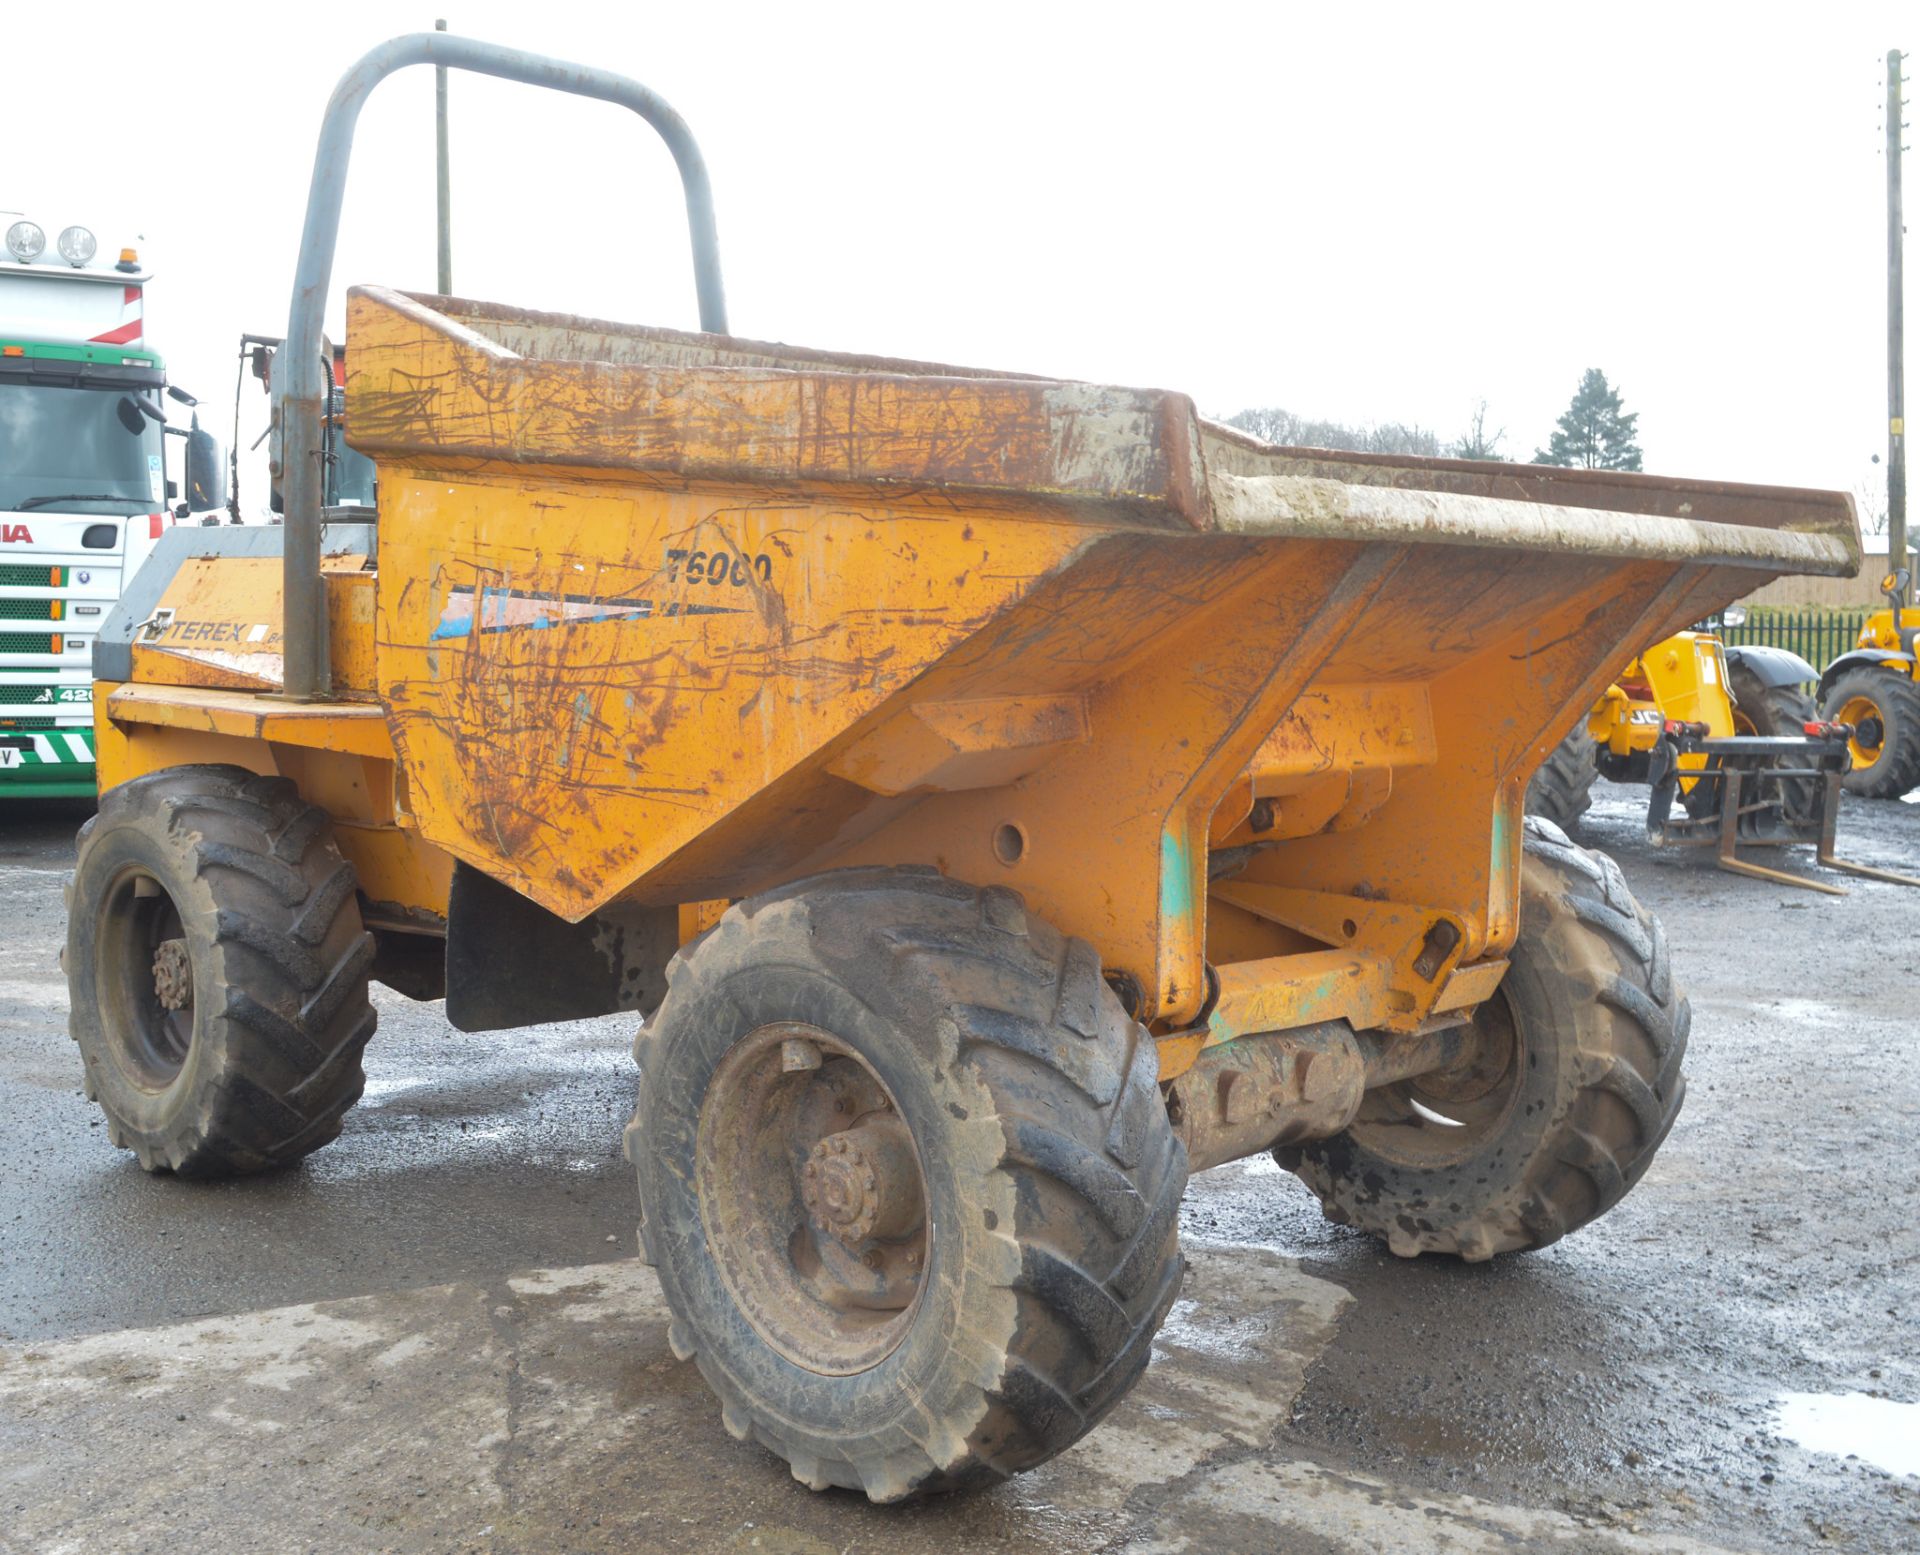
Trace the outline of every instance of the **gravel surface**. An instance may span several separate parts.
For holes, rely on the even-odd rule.
[[[1728,876],[1697,855],[1653,852],[1643,840],[1640,793],[1604,784],[1580,840],[1615,852],[1640,898],[1663,918],[1694,1007],[1686,1109],[1643,1183],[1607,1218],[1547,1251],[1479,1266],[1394,1259],[1370,1240],[1324,1222],[1306,1189],[1262,1158],[1195,1179],[1182,1222],[1208,1287],[1227,1293],[1270,1264],[1298,1321],[1238,1374],[1260,1400],[1258,1429],[1188,1423],[1220,1437],[1160,1466],[1121,1471],[1127,1433],[991,1495],[881,1516],[840,1496],[806,1497],[757,1451],[726,1439],[703,1392],[644,1325],[610,1326],[624,1346],[655,1344],[662,1397],[676,1400],[671,1453],[622,1460],[619,1507],[560,1519],[544,1534],[410,1532],[403,1522],[343,1548],[1082,1549],[1374,1549],[1456,1518],[1459,1548],[1554,1548],[1910,1551],[1920,1546],[1920,1479],[1888,1468],[1920,1443],[1920,1052],[1920,892],[1860,881],[1841,899]],[[0,1385],[38,1354],[81,1356],[75,1338],[249,1313],[349,1298],[459,1306],[446,1292],[501,1290],[509,1274],[629,1259],[635,1211],[618,1139],[632,1100],[628,1021],[611,1020],[476,1037],[451,1032],[439,1009],[376,989],[383,1025],[368,1054],[369,1089],[340,1142],[279,1177],[210,1187],[148,1178],[109,1144],[80,1088],[55,958],[64,926],[60,892],[80,811],[19,805],[0,818],[0,887],[9,910],[0,984]],[[0,1389],[0,1495],[19,1513],[87,1457],[81,1442],[31,1424],[57,1393],[11,1417]],[[1841,851],[1864,862],[1920,872],[1920,805],[1849,801]],[[1778,1422],[1783,1397],[1852,1394],[1822,1452],[1790,1441]],[[281,1465],[267,1453],[221,1482],[241,1500],[273,1494]],[[57,1525],[69,1547],[120,1548],[78,1512]],[[634,1530],[635,1507],[663,1517],[679,1496],[700,1502],[699,1520]],[[1171,1388],[1185,1375],[1178,1332],[1160,1358]],[[631,1388],[608,1393],[609,1412],[638,1408]]]

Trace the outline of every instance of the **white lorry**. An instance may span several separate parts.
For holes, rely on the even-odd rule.
[[[219,447],[207,433],[167,426],[163,395],[190,406],[192,398],[167,386],[162,358],[145,343],[143,289],[150,278],[135,248],[102,248],[90,229],[71,224],[50,238],[47,228],[19,212],[0,212],[0,611],[0,799],[91,795],[95,789],[90,649],[101,622],[158,538],[171,523],[224,504],[225,472]],[[169,461],[170,440],[182,439],[185,457]]]

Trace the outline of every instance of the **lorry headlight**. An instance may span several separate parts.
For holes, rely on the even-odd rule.
[[[1746,623],[1748,615],[1745,606],[1735,605],[1726,608],[1722,613],[1722,624],[1727,627],[1739,627]]]
[[[37,224],[23,220],[11,225],[7,230],[5,240],[7,248],[19,262],[30,262],[45,249],[45,233]]]
[[[74,267],[83,266],[93,258],[97,248],[95,236],[86,228],[79,226],[70,226],[61,232],[57,240],[57,249],[61,257]]]

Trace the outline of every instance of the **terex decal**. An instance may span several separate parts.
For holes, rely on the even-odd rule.
[[[34,543],[28,524],[5,524],[0,526],[0,543]]]

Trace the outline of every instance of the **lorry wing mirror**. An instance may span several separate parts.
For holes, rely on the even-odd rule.
[[[188,433],[186,456],[186,495],[188,508],[194,512],[204,512],[226,507],[228,495],[228,466],[221,443],[214,435],[199,427],[196,419]]]
[[[198,402],[197,398],[178,386],[169,384],[166,390],[167,395],[177,402],[190,407],[197,406]]]

